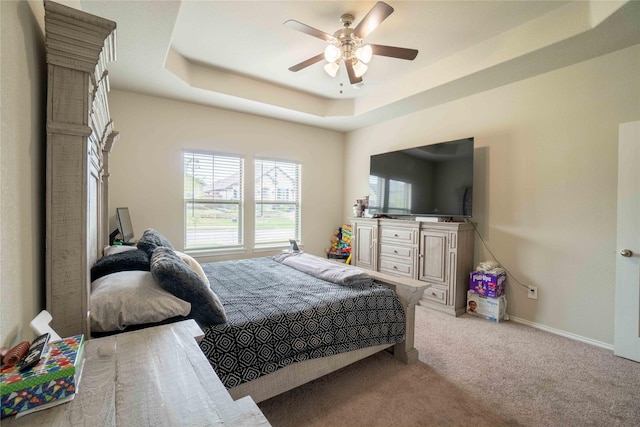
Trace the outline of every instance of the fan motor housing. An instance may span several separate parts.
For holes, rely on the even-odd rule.
[[[346,27],[336,31],[334,34],[336,41],[335,45],[342,51],[343,57],[347,58],[351,58],[355,54],[355,50],[362,44],[362,39],[361,39],[354,35],[354,29]]]

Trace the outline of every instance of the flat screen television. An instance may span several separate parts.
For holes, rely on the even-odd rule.
[[[134,233],[131,221],[128,207],[120,207],[116,209],[116,218],[118,230],[117,230],[120,235],[120,241],[124,244],[129,244],[134,237]]]
[[[372,155],[370,159],[369,192],[369,214],[377,215],[461,218],[472,218],[473,169],[474,155],[474,137],[444,142],[379,154]]]

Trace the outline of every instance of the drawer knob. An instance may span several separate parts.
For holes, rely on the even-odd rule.
[[[397,265],[396,267],[394,264],[393,269],[397,270]]]
[[[394,237],[398,237],[398,234],[394,234]]]
[[[396,250],[392,251],[396,254],[399,252]]]

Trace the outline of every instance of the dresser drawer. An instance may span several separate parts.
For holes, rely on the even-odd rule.
[[[380,252],[381,256],[391,256],[396,257],[405,258],[409,260],[413,259],[414,249],[413,247],[401,246],[383,243],[380,243]]]
[[[446,290],[434,287],[430,287],[425,290],[423,294],[422,298],[443,304],[446,304],[447,298],[446,299],[447,294]]]
[[[413,229],[396,227],[389,227],[385,226],[380,228],[380,235],[381,241],[386,242],[398,243],[403,244],[412,244],[416,243],[417,230]]]
[[[413,264],[399,261],[398,260],[384,257],[381,257],[379,264],[379,271],[382,272],[399,276],[409,277],[413,277]]]

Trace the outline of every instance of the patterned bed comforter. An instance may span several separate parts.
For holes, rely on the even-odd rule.
[[[205,334],[200,346],[225,386],[230,388],[257,378],[299,361],[327,356],[381,344],[393,344],[403,340],[405,331],[405,314],[402,305],[392,290],[374,283],[351,286],[342,286],[318,279],[275,261],[270,257],[210,263],[202,266],[215,292],[223,303],[227,316],[227,323],[204,328]]]

